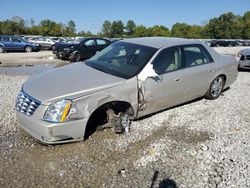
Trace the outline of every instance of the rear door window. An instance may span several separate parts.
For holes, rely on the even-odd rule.
[[[208,63],[213,62],[213,61],[210,55],[205,48],[200,45],[187,45],[189,46],[184,46],[183,49],[185,60],[185,65],[186,67],[190,67],[204,64]]]
[[[96,39],[97,45],[106,45],[107,43],[107,41],[102,39]]]
[[[84,42],[85,47],[86,46],[94,46],[95,44],[95,43],[94,39],[91,39]]]
[[[11,37],[13,43],[14,42],[19,42],[18,38],[14,37]]]

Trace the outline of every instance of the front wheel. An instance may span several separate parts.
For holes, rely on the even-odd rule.
[[[28,53],[32,52],[32,48],[30,46],[26,46],[25,49],[26,52]]]
[[[224,77],[220,76],[219,76],[215,78],[212,82],[209,89],[205,95],[205,98],[212,100],[218,98],[222,92],[224,85],[224,81],[225,83]]]
[[[70,54],[70,58],[69,58],[71,62],[79,62],[81,60],[81,56],[80,53],[76,52],[74,52]]]

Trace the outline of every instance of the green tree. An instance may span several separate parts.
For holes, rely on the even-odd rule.
[[[124,32],[124,25],[122,21],[120,20],[116,21],[114,21],[111,26],[111,37],[122,37]]]
[[[107,37],[111,37],[111,27],[112,25],[110,21],[106,20],[105,20],[102,26],[102,31],[103,35]]]
[[[147,28],[143,25],[138,25],[135,29],[134,37],[145,37],[148,35],[147,31],[148,32]]]
[[[90,31],[84,32],[86,31],[82,31],[78,33],[78,36],[83,37],[92,37],[96,35],[92,34]]]
[[[44,19],[46,20],[42,20],[39,25],[41,30],[41,34],[44,36],[62,36],[62,31],[64,26],[62,25],[64,24],[58,23],[57,23],[48,19]],[[67,34],[72,34],[70,31],[72,30],[68,30]],[[67,37],[68,35],[66,35],[66,32],[64,33]],[[67,31],[67,28],[66,29]],[[70,36],[72,35],[69,35]]]
[[[210,19],[208,24],[205,27],[205,32],[210,38],[214,38],[218,39],[221,38],[226,39],[241,38],[242,33],[243,29],[244,26],[242,21],[242,17],[232,14],[234,13],[229,12],[219,16],[217,19],[217,17]]]
[[[19,34],[24,34],[25,32],[25,23],[24,19],[18,16],[14,16],[11,18],[12,24],[14,27],[13,29],[15,30],[11,31],[15,33],[13,34],[21,35]]]
[[[74,21],[72,20],[70,20],[67,25],[66,29],[68,33],[68,34],[73,35],[75,34],[76,30],[76,26]]]
[[[188,31],[187,36],[185,37],[192,39],[199,39],[204,38],[202,32],[203,34],[203,27],[198,25],[190,25]]]
[[[160,25],[156,25],[147,29],[147,36],[156,36],[169,37],[171,35],[169,29],[164,26]]]
[[[128,20],[126,26],[126,30],[128,35],[131,36],[133,35],[135,31],[136,25],[133,20]]]
[[[242,37],[245,39],[250,39],[250,11],[246,12],[245,12],[242,19],[244,25],[243,28],[242,33]]]
[[[184,23],[177,23],[173,25],[171,31],[171,36],[176,37],[187,38],[188,36],[188,31],[190,27],[188,24]]]

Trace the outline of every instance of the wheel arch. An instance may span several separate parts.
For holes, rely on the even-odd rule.
[[[84,135],[84,139],[88,138],[90,135],[94,133],[96,128],[99,124],[104,123],[107,119],[107,115],[106,111],[109,109],[115,110],[114,111],[115,113],[122,112],[128,112],[130,116],[132,116],[136,113],[135,112],[132,106],[129,102],[120,100],[113,100],[115,101],[111,101],[103,103],[102,103],[90,113],[90,115],[86,124]]]
[[[224,87],[226,85],[227,77],[224,73],[222,73],[215,77],[215,78],[220,76],[223,77],[224,81]]]

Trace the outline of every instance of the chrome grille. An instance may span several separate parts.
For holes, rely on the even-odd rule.
[[[31,97],[25,93],[21,91],[18,95],[16,101],[16,110],[20,112],[29,116],[33,115],[33,114],[40,104],[40,101],[37,100]]]

